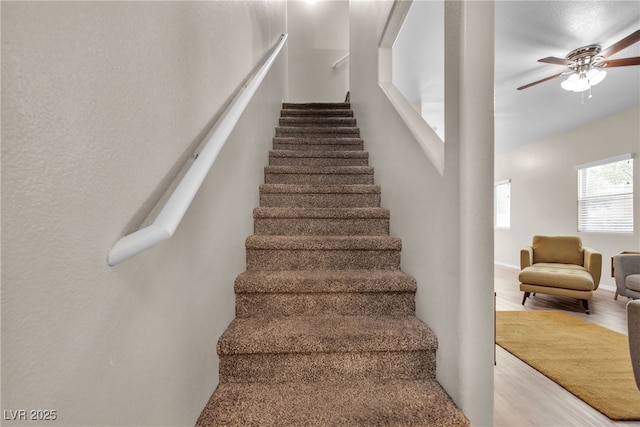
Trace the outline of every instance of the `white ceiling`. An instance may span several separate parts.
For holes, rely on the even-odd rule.
[[[609,68],[605,80],[592,88],[593,98],[588,100],[586,91],[583,105],[581,94],[563,90],[560,85],[565,76],[519,91],[517,87],[566,71],[567,67],[536,62],[541,58],[552,56],[563,58],[573,49],[590,44],[600,44],[604,49],[640,28],[640,1],[499,1],[495,2],[495,140],[497,153],[505,152],[585,124],[596,119],[640,105],[640,66]],[[422,76],[433,76],[443,73],[441,64],[413,57],[408,59],[405,65],[409,71],[396,77],[396,59],[394,53],[394,82],[410,101],[429,100],[429,89],[434,85],[419,81]],[[428,40],[438,36],[424,37],[425,32],[438,31],[438,25],[430,25],[428,21],[433,18],[433,5],[427,6],[431,2],[415,1],[406,22],[407,32],[415,32],[410,38],[414,49],[429,51]],[[613,55],[611,59],[640,56],[640,42]],[[421,15],[421,25],[411,27],[413,13]],[[401,43],[404,26],[396,42]]]

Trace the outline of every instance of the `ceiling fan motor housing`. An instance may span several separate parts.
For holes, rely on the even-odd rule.
[[[586,71],[602,58],[598,56],[601,51],[601,46],[597,44],[584,46],[574,50],[567,54],[566,59],[574,63],[568,67],[579,73]]]

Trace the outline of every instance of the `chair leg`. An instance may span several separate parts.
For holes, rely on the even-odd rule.
[[[614,300],[617,300],[619,295],[619,293],[617,289],[616,290],[614,296]]]
[[[524,305],[526,300],[530,295],[530,293],[531,292],[525,291],[524,296],[522,301],[522,305]]]
[[[581,300],[584,309],[587,315],[591,314],[590,313],[588,305],[588,300],[584,299]]]

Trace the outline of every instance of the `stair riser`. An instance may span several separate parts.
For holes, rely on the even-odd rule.
[[[313,132],[285,131],[287,132],[276,131],[276,137],[297,138],[359,138],[359,132],[347,133],[339,133],[323,132],[319,131]]]
[[[352,158],[330,157],[270,157],[269,161],[269,165],[274,166],[368,166],[368,158]]]
[[[328,353],[291,353],[224,355],[220,356],[220,382],[255,382],[324,381],[367,379],[383,380],[396,379],[435,379],[435,351],[392,351],[390,352]]]
[[[260,207],[281,207],[304,208],[339,208],[380,207],[380,194],[354,194],[350,193],[320,194],[306,193],[302,194],[294,193],[260,193]]]
[[[356,119],[347,117],[346,118],[326,117],[315,117],[309,116],[307,117],[281,117],[279,120],[279,125],[285,127],[295,126],[302,127],[356,127]]]
[[[340,128],[332,127],[315,127],[311,128],[305,127],[277,127],[275,134],[276,137],[301,138],[360,138],[360,132],[358,128],[350,127],[344,127]]]
[[[389,235],[389,219],[344,219],[322,218],[313,219],[307,218],[256,218],[254,221],[255,234],[260,235],[370,235]]]
[[[389,292],[353,293],[331,292],[329,293],[244,293],[236,294],[236,317],[296,316],[329,315],[365,315],[402,316],[415,314],[414,292]]]
[[[374,179],[373,174],[323,174],[271,173],[267,172],[265,175],[265,184],[288,184],[311,185],[353,185],[362,184],[369,185],[374,184]]]
[[[307,109],[312,110],[320,109],[329,110],[350,110],[351,106],[350,103],[282,103],[282,109],[285,110],[291,109],[298,110],[303,110]]]
[[[281,111],[281,117],[353,117],[353,111],[349,110],[333,109],[285,109]]]
[[[247,270],[312,270],[321,269],[326,270],[365,269],[396,270],[400,269],[400,250],[354,250],[344,249],[328,250],[254,249],[247,249],[246,254]]]
[[[330,143],[324,144],[319,141],[315,142],[311,140],[296,142],[291,141],[283,142],[274,140],[273,145],[273,149],[278,150],[314,151],[361,151],[365,148],[363,142],[345,143]]]

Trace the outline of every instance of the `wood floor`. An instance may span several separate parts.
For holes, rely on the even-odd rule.
[[[542,426],[547,427],[584,426],[614,426],[623,427],[640,426],[640,422],[613,422],[608,418],[501,348],[496,346],[494,426]],[[617,301],[613,299],[614,292],[604,289],[597,290],[589,304],[591,314],[586,316],[579,300],[538,294],[527,299],[525,306],[521,305],[523,293],[518,289],[517,270],[496,266],[495,274],[496,310],[558,310],[627,335],[626,316],[626,297],[619,297]]]

